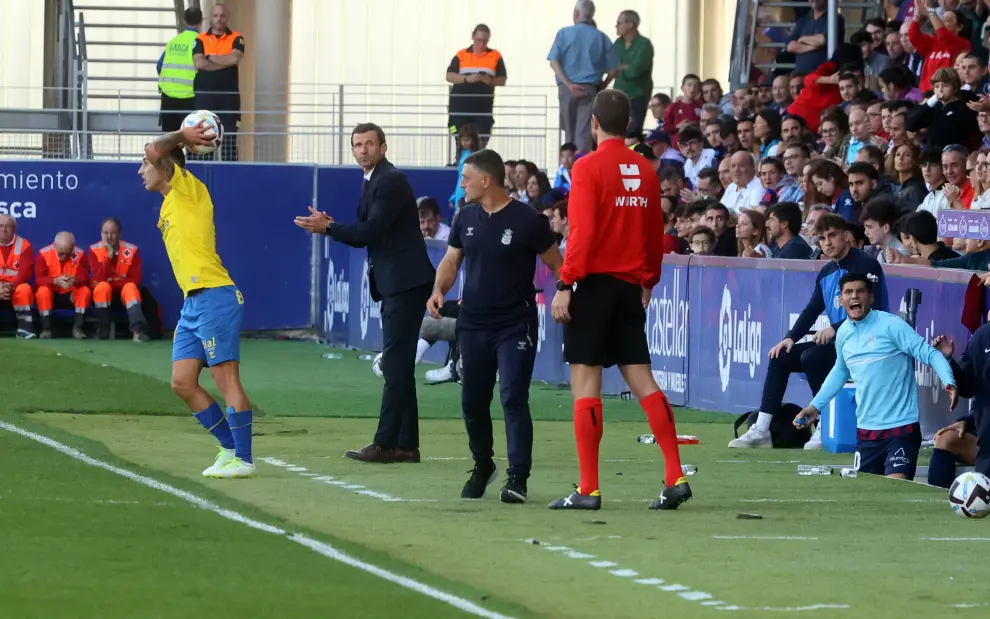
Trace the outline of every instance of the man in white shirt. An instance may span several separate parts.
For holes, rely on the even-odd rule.
[[[943,193],[943,188],[946,183],[941,158],[941,153],[937,151],[926,151],[921,154],[921,166],[924,179],[930,192],[916,210],[929,212],[937,217],[938,210],[949,209],[949,204]]]
[[[684,164],[684,176],[690,183],[692,188],[697,188],[699,181],[698,176],[701,170],[712,166],[717,154],[713,149],[704,148],[704,136],[700,129],[692,125],[687,127],[679,133],[678,147],[685,159]]]
[[[730,162],[730,173],[733,181],[725,191],[720,202],[737,215],[740,210],[759,206],[764,195],[765,191],[760,180],[756,175],[754,156],[750,152],[741,151],[732,155]]]
[[[448,240],[450,228],[440,220],[440,213],[437,201],[430,197],[420,197],[417,201],[419,220],[421,233],[425,239],[432,239],[442,241]]]

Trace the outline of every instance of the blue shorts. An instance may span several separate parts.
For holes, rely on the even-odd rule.
[[[886,430],[857,430],[857,444],[854,463],[855,468],[860,472],[879,475],[903,474],[909,480],[914,479],[922,439],[919,422]]]
[[[203,289],[190,295],[185,299],[174,334],[173,343],[172,362],[187,359],[197,359],[209,367],[229,361],[240,361],[240,330],[243,319],[244,302],[243,295],[234,285],[216,288]]]

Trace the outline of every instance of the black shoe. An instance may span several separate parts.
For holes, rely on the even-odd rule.
[[[682,504],[690,500],[693,495],[689,485],[686,481],[682,481],[672,486],[665,486],[658,499],[650,505],[649,509],[654,510],[675,510]]]
[[[511,504],[521,504],[525,503],[527,496],[527,484],[525,479],[511,474],[500,492],[500,498],[501,502]]]
[[[464,486],[461,493],[461,498],[468,499],[483,499],[487,488],[495,479],[497,475],[497,468],[493,461],[489,460],[476,463],[474,468],[471,472],[471,476]]]
[[[554,510],[600,510],[601,506],[601,498],[600,494],[594,495],[587,495],[581,494],[576,490],[566,497],[561,498],[553,502],[548,505],[549,509]]]

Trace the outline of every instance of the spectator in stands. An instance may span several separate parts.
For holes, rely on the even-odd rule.
[[[845,217],[844,213],[851,213],[853,206],[853,200],[848,189],[848,180],[847,176],[840,166],[833,161],[826,159],[817,159],[812,161],[811,171],[813,184],[818,195],[816,199],[820,196],[830,204],[834,210],[849,221],[851,217]]]
[[[737,256],[747,258],[765,258],[771,255],[770,247],[766,244],[767,238],[766,219],[762,212],[751,209],[743,209],[739,214],[735,230],[737,241]]]
[[[902,63],[911,73],[914,77],[914,82],[919,83],[922,72],[924,61],[924,57],[914,48],[910,41],[909,34],[912,24],[910,20],[902,24],[899,31],[901,44],[905,51],[905,55],[902,58]],[[909,0],[904,3],[914,5]]]
[[[689,243],[692,254],[700,256],[711,256],[716,243],[716,237],[714,231],[706,226],[702,225],[691,229]]]
[[[906,51],[903,46],[899,28],[894,28],[888,27],[884,34],[884,46],[888,55],[894,63],[894,66],[904,66],[906,59]]]
[[[864,71],[868,81],[879,77],[880,73],[892,65],[892,61],[889,56],[875,48],[873,36],[867,30],[860,30],[852,35],[850,42],[860,48],[862,54],[864,65]]]
[[[971,93],[961,91],[961,84],[957,72],[949,68],[943,68],[935,72],[931,78],[935,94],[925,104],[916,106],[909,116],[907,126],[908,131],[917,132],[927,129],[927,139],[925,145],[928,149],[939,150],[950,144],[958,144],[971,148],[977,144],[980,133],[975,111],[967,107],[967,102],[973,99]]]
[[[898,186],[894,194],[900,208],[902,212],[914,212],[923,201],[928,192],[920,165],[920,150],[913,142],[904,142],[892,148],[886,159],[886,169],[889,175],[895,178]]]
[[[734,119],[724,115],[720,121],[719,137],[721,142],[719,154],[720,161],[725,161],[733,154],[742,150],[737,131],[737,123]]]
[[[816,260],[822,258],[822,253],[816,231],[817,222],[820,217],[827,213],[832,213],[831,208],[825,204],[815,204],[805,209],[806,215],[806,219],[802,226],[802,236],[812,249],[812,254],[811,258]]]
[[[909,141],[913,141],[907,130],[907,115],[904,113],[898,113],[891,118],[890,123],[890,128],[888,145],[888,149],[893,145]]]
[[[569,193],[571,182],[570,173],[576,159],[577,151],[577,146],[572,143],[564,143],[559,150],[559,166],[554,181],[553,188],[559,191],[565,195]]]
[[[971,210],[990,210],[990,149],[983,147],[978,153],[977,161],[975,171],[977,177],[980,184],[980,193],[976,196],[971,204]]]
[[[844,113],[837,108],[832,108],[823,115],[820,126],[820,132],[823,150],[822,157],[833,160],[845,161],[846,156],[850,141],[848,120]]]
[[[709,168],[714,164],[716,157],[715,150],[708,148],[704,148],[704,137],[700,130],[694,125],[689,125],[679,133],[679,148],[685,159],[684,164],[684,175],[692,187],[697,187],[699,182],[699,173],[704,169]]]
[[[612,41],[594,25],[595,4],[590,0],[578,0],[573,13],[573,24],[558,31],[547,58],[555,74],[561,115],[561,124],[565,134],[565,141],[575,143],[581,152],[590,152],[593,147],[591,131],[591,111],[593,100],[603,83],[608,83],[619,71],[619,62]]]
[[[15,314],[17,325],[16,335],[20,339],[34,339],[32,308],[34,304],[34,293],[29,283],[33,273],[35,258],[33,247],[27,240],[17,234],[16,218],[3,213],[0,217],[0,309],[11,309]]]
[[[679,168],[683,168],[684,159],[680,152],[672,146],[672,139],[666,132],[659,130],[653,130],[646,137],[646,144],[650,146],[654,154],[660,161],[661,167],[669,165]]]
[[[788,115],[782,118],[781,129],[781,139],[784,144],[788,144],[795,141],[800,142],[804,142],[805,138],[806,124],[803,118],[799,116]]]
[[[812,73],[827,60],[827,49],[828,17],[826,13],[828,0],[811,0],[812,10],[806,14],[795,24],[785,50],[796,56],[795,66],[796,70],[805,73]],[[845,26],[843,17],[840,13],[837,17],[837,40],[845,40],[844,30]]]
[[[562,254],[566,251],[566,243],[569,235],[568,204],[566,201],[560,201],[553,205],[553,215],[550,222],[551,228],[558,240],[557,242]]]
[[[971,48],[969,41],[961,35],[962,25],[954,11],[943,11],[941,17],[935,9],[929,9],[923,5],[925,0],[915,0],[917,9],[908,30],[908,39],[911,45],[924,59],[919,79],[919,88],[923,93],[933,89],[932,78],[939,69],[952,68],[956,57],[961,53],[968,52]],[[936,31],[934,35],[923,34],[921,25],[927,17]]]
[[[964,54],[959,60],[958,72],[964,90],[968,90],[976,95],[986,95],[990,94],[990,77],[987,73],[987,64],[984,56],[976,53],[969,52]]]
[[[920,158],[922,174],[929,191],[917,210],[926,211],[934,215],[940,210],[950,208],[943,192],[946,184],[942,162],[942,155],[939,151],[922,150]]]
[[[478,132],[473,124],[468,123],[460,126],[458,133],[459,150],[460,152],[458,163],[458,173],[454,190],[449,199],[449,206],[457,212],[464,204],[464,191],[462,185],[464,163],[467,157],[474,152],[481,150],[482,146],[480,137]]]
[[[778,193],[778,202],[790,202],[801,203],[804,199],[804,192],[801,181],[804,168],[811,156],[810,150],[806,144],[798,141],[787,142],[783,153],[782,162],[786,175],[790,177],[793,182],[785,187],[781,187]]]
[[[526,191],[529,198],[528,203],[536,207],[545,206],[551,206],[564,197],[564,196],[553,190],[546,174],[539,170],[536,174],[531,175],[527,181]]]
[[[769,107],[781,115],[785,114],[788,107],[793,101],[790,95],[789,83],[790,79],[787,75],[778,75],[773,80],[771,89],[773,101]]]
[[[35,297],[42,324],[41,339],[48,339],[52,338],[52,312],[56,305],[60,307],[73,307],[75,311],[75,320],[72,332],[74,339],[86,339],[84,328],[85,314],[92,302],[92,292],[88,285],[89,275],[85,253],[76,247],[74,234],[63,230],[57,234],[53,243],[39,251],[35,266]]]
[[[880,177],[878,188],[878,192],[894,194],[894,185],[886,178],[885,158],[884,154],[880,147],[873,144],[867,144],[861,149],[857,155],[856,162],[868,163],[876,169]]]
[[[491,36],[490,28],[484,24],[477,24],[472,33],[472,46],[458,51],[452,59],[446,71],[446,81],[451,84],[448,107],[448,126],[451,134],[462,135],[465,125],[471,125],[478,138],[478,146],[472,152],[484,148],[490,137],[494,123],[493,108],[496,87],[504,86],[508,78],[504,61],[500,52],[488,46]],[[461,144],[459,161],[464,155],[464,148]]]
[[[203,20],[202,10],[197,7],[190,7],[183,13],[185,29],[168,42],[158,61],[157,67],[159,76],[158,85],[161,96],[159,124],[165,134],[179,130],[185,117],[196,110],[194,82],[196,74],[196,66],[194,60],[194,50]]]
[[[514,198],[515,188],[515,169],[518,162],[514,160],[504,160],[505,170],[505,178],[504,185],[507,194]]]
[[[662,93],[657,93],[650,99],[650,112],[657,124],[656,128],[662,130],[664,129],[663,123],[667,108],[671,105],[672,101],[669,95]]]
[[[881,263],[886,262],[885,251],[889,248],[903,254],[907,253],[899,241],[897,223],[901,216],[901,210],[895,198],[888,195],[876,197],[868,201],[863,208],[861,216],[861,222],[864,227],[864,232],[869,242],[869,247],[865,248],[866,253],[874,257]]]
[[[867,276],[874,284],[874,298],[873,309],[888,311],[887,290],[883,272],[878,262],[861,251],[851,247],[848,234],[849,224],[838,215],[825,213],[818,218],[815,229],[823,253],[829,260],[819,272],[814,289],[808,303],[784,339],[770,350],[770,357],[757,422],[742,436],[728,443],[730,448],[771,447],[770,430],[771,419],[779,412],[790,375],[794,373],[802,373],[806,375],[813,394],[817,394],[836,361],[835,332],[846,317],[843,309],[837,302],[839,295],[838,280],[847,273],[858,273]],[[831,325],[815,333],[813,342],[798,343],[812,328],[822,312],[826,314]],[[820,427],[804,449],[816,449],[821,447]]]
[[[838,82],[839,92],[843,102],[840,107],[844,109],[852,102],[853,102],[863,89],[864,85],[859,75],[851,71],[847,71],[839,74]]]
[[[804,87],[788,109],[788,114],[800,116],[804,119],[809,130],[813,132],[818,132],[822,111],[840,104],[843,99],[838,87],[839,68],[849,62],[861,62],[859,49],[851,44],[839,43],[831,59],[808,72],[804,80]]]
[[[731,171],[731,157],[726,157],[721,159],[717,170],[718,177],[720,184],[723,188],[727,188],[733,183],[733,179]],[[718,200],[722,200],[720,196]]]
[[[721,183],[718,171],[710,167],[701,170],[698,175],[698,182],[694,195],[689,196],[690,200],[705,198],[720,200],[724,193],[724,188]]]
[[[885,37],[887,25],[883,18],[875,17],[865,20],[863,27],[863,31],[870,35],[871,41],[870,40],[871,50],[889,57],[889,53],[885,47]]]
[[[697,75],[689,74],[681,79],[681,96],[667,108],[664,123],[665,130],[671,137],[674,143],[678,143],[678,133],[684,129],[687,124],[698,123],[700,119],[699,113],[703,104],[701,80]]]
[[[685,179],[682,170],[675,167],[666,167],[659,170],[658,174],[661,190],[661,195],[676,200],[680,197],[682,191],[686,190],[685,183]]]
[[[703,127],[710,121],[716,121],[723,115],[722,110],[719,105],[711,103],[704,103],[701,107],[699,113],[699,120],[698,125]]]
[[[101,241],[90,246],[88,253],[88,262],[90,273],[90,284],[93,289],[94,312],[98,324],[97,339],[108,339],[111,319],[110,311],[113,301],[120,303],[127,312],[133,341],[141,342],[150,340],[143,310],[140,288],[142,279],[142,265],[138,246],[121,240],[121,224],[115,217],[103,219],[101,226]]]
[[[748,89],[746,86],[741,86],[732,92],[730,99],[732,110],[731,116],[737,121],[743,118],[750,116],[752,112],[747,99]]]
[[[916,211],[905,216],[898,222],[898,229],[901,243],[909,256],[916,257],[929,262],[957,258],[959,254],[938,240],[938,227],[936,217],[926,211]],[[896,262],[900,256],[890,253],[888,262]]]
[[[747,152],[754,155],[758,154],[758,146],[755,135],[755,125],[753,117],[745,117],[738,120],[736,124],[736,134],[738,139],[740,150]]]
[[[734,213],[738,213],[743,208],[754,208],[760,204],[765,190],[756,174],[754,158],[750,152],[736,152],[730,159],[730,167],[732,182],[726,189],[721,201],[726,207]]]
[[[968,177],[967,164],[968,152],[965,147],[957,144],[951,144],[942,149],[942,168],[947,182],[943,189],[943,195],[948,204],[948,208],[955,209],[969,209],[975,196],[975,190]]]
[[[798,71],[793,71],[788,77],[788,82],[790,97],[792,102],[797,99],[804,87],[804,82],[806,75],[805,73]]]
[[[781,140],[781,131],[782,119],[780,113],[768,107],[760,111],[754,119],[753,134],[758,146],[759,158],[774,157],[778,156]]]
[[[847,169],[848,194],[852,199],[852,205],[848,206],[844,201],[836,207],[835,212],[851,222],[861,222],[862,211],[865,204],[875,197],[888,193],[879,191],[880,176],[875,167],[866,162],[856,162]]]
[[[800,236],[802,223],[800,208],[796,202],[781,201],[769,208],[767,212],[767,231],[770,242],[770,257],[782,259],[809,259],[811,255],[811,249],[807,242]]]
[[[865,146],[873,143],[874,137],[871,130],[871,124],[867,116],[866,112],[858,108],[851,111],[848,116],[850,136],[850,141],[844,160],[847,166],[852,164],[856,161],[856,157],[861,149]]]
[[[731,96],[724,95],[722,87],[719,81],[713,78],[709,78],[702,82],[702,98],[705,103],[712,103],[720,106],[723,115],[733,115],[733,108],[731,100]]]
[[[195,79],[196,108],[214,111],[220,119],[224,130],[224,139],[219,153],[223,161],[238,161],[237,136],[241,119],[241,108],[238,67],[245,53],[244,39],[241,34],[228,28],[229,13],[226,5],[219,3],[213,6],[211,14],[211,29],[198,35],[194,50],[194,61],[197,71]],[[190,155],[188,159],[215,159],[215,154],[205,155]]]
[[[650,40],[639,33],[640,17],[636,11],[626,10],[619,14],[616,25],[617,38],[614,44],[618,59],[619,71],[615,78],[614,88],[626,94],[630,101],[630,117],[629,132],[642,133],[647,109],[647,101],[653,89],[652,75],[654,55],[654,49]]]
[[[797,186],[799,191],[799,184],[793,177],[787,174],[782,159],[775,157],[769,157],[764,159],[760,162],[759,173],[761,183],[765,190],[772,191],[779,201],[781,196],[785,191],[789,195],[793,195],[792,187]]]
[[[736,257],[738,249],[735,229],[730,225],[731,215],[728,209],[723,204],[713,201],[706,202],[705,224],[713,231],[715,238],[715,244],[712,250],[713,255],[728,257]]]
[[[977,114],[977,121],[982,137],[981,146],[985,148],[990,147],[990,112],[979,110]]]
[[[527,185],[530,177],[536,175],[539,171],[536,165],[532,162],[520,159],[516,164],[514,175],[515,191],[510,194],[511,197],[528,204],[530,199],[527,190]]]
[[[884,98],[889,102],[903,100],[908,100],[919,104],[923,99],[923,93],[914,86],[915,76],[904,66],[895,64],[882,71],[879,75],[879,83],[881,92]]]
[[[433,198],[424,196],[419,198],[417,202],[420,229],[424,239],[432,239],[440,241],[445,241],[449,238],[450,227],[441,221],[439,206],[438,202]]]
[[[990,268],[990,241],[970,238],[964,240],[962,256],[940,259],[932,258],[930,254],[928,260],[918,257],[904,256],[895,251],[887,255],[888,263],[905,263],[920,266],[928,266],[936,268],[946,268],[985,272]]]
[[[721,159],[724,153],[721,136],[721,123],[718,119],[706,121],[702,124],[703,131],[707,146],[714,151],[716,159]]]
[[[868,119],[870,120],[871,132],[876,138],[882,138],[881,148],[886,149],[889,137],[883,126],[882,119],[882,108],[883,102],[878,99],[871,104],[866,110]]]

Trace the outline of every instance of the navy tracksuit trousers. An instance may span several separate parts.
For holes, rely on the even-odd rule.
[[[497,375],[506,430],[507,452],[509,464],[507,474],[528,479],[532,464],[533,427],[529,403],[529,390],[535,362],[538,331],[537,315],[534,311],[529,319],[506,327],[477,329],[457,329],[457,340],[463,366],[461,371],[462,393],[462,410],[473,458],[476,462],[493,459],[493,429],[490,409]]]

